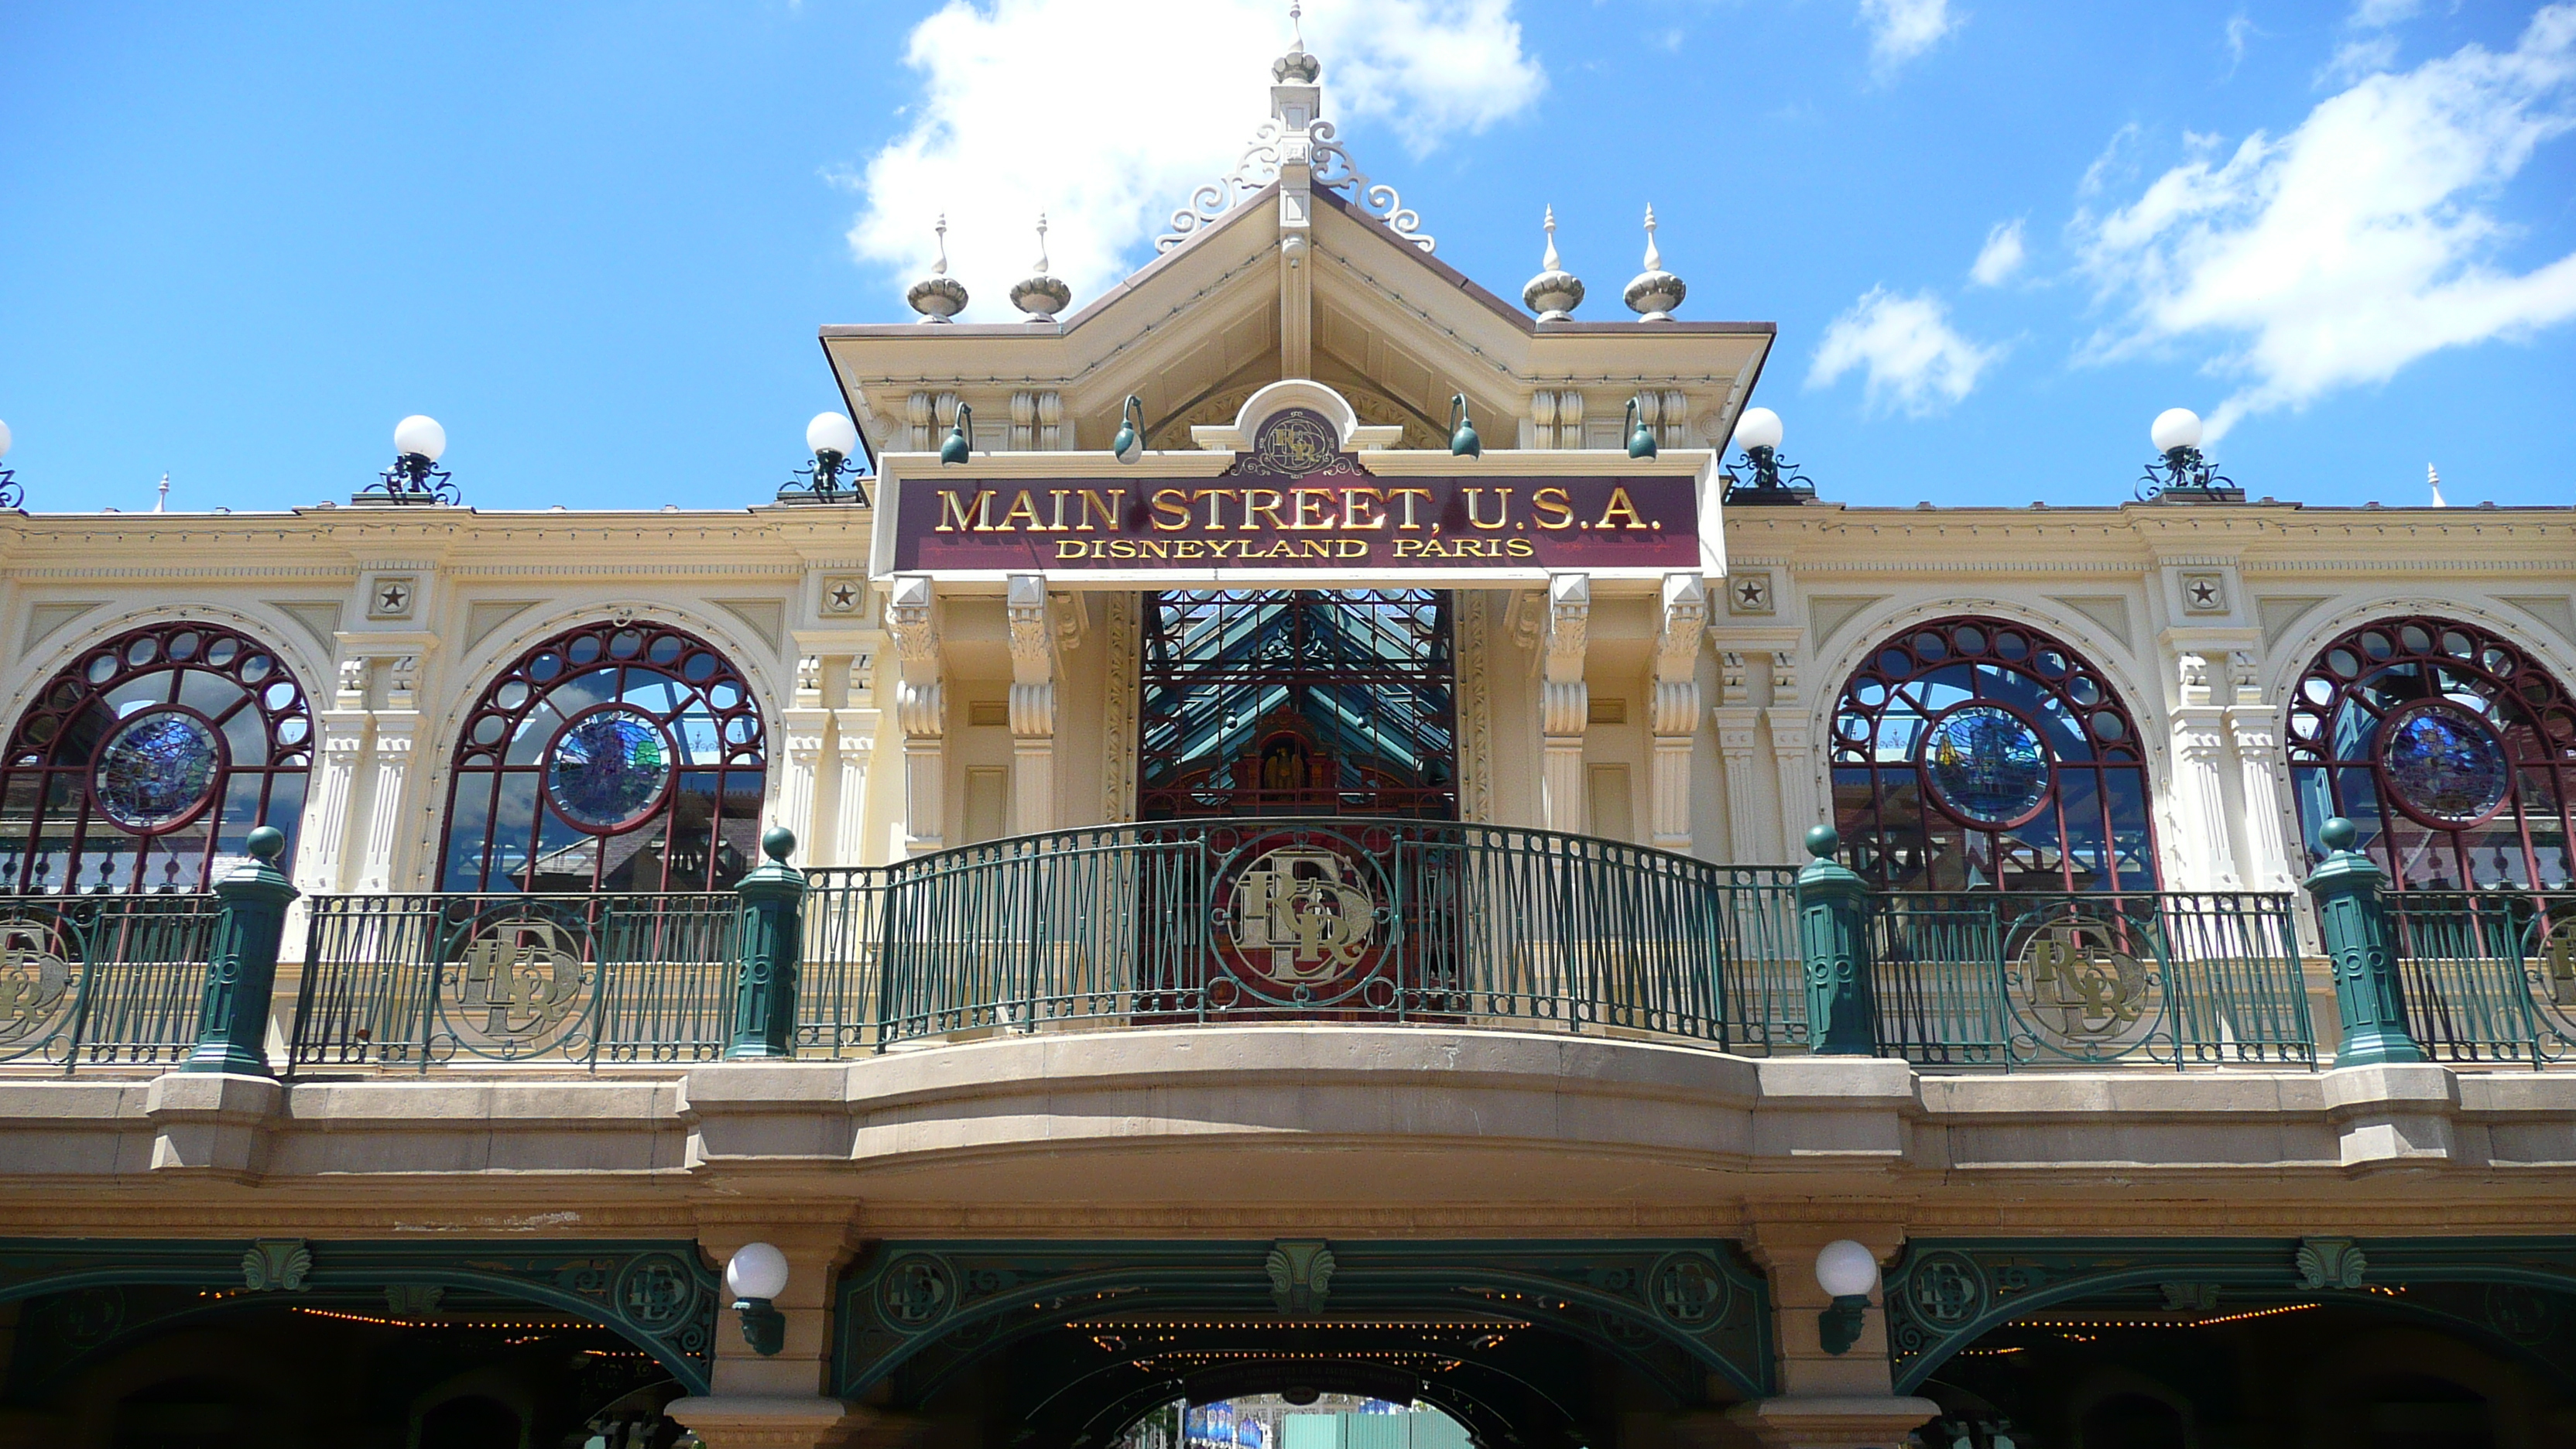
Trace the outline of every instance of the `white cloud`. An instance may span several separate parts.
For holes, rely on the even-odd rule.
[[[2004,348],[1976,346],[1950,326],[1945,306],[1929,292],[1907,297],[1878,286],[1828,325],[1806,382],[1810,388],[1828,386],[1856,368],[1865,373],[1865,404],[1873,413],[1899,409],[1916,418],[1937,413],[1965,398],[1973,389],[1980,373],[2003,355]]]
[[[2228,74],[2231,78],[2244,59],[2250,39],[2261,33],[2246,13],[2240,10],[2225,23],[2223,35],[2230,62]]]
[[[1230,170],[1268,108],[1269,65],[1290,40],[1281,7],[1266,0],[952,0],[913,29],[905,61],[924,82],[911,129],[876,154],[852,182],[865,204],[847,238],[855,256],[906,283],[932,262],[934,216],[947,213],[951,272],[971,290],[970,318],[1017,319],[1005,296],[1034,260],[1036,213],[1048,213],[1051,270],[1072,285],[1077,310],[1133,269],[1145,244],[1197,187]],[[1450,136],[1478,131],[1529,106],[1545,86],[1542,70],[1523,50],[1511,0],[1371,0],[1306,16],[1305,42],[1324,64],[1325,116],[1376,120],[1419,156]],[[1362,156],[1374,179],[1387,180],[1387,157]]]
[[[2027,252],[2024,237],[2024,220],[2018,218],[2006,223],[1998,223],[1991,230],[1970,270],[1971,280],[1979,286],[1996,287],[2012,276],[2025,263]]]
[[[1891,71],[1925,52],[1965,20],[1950,13],[1947,0],[1859,0],[1859,19],[1872,33],[1872,60],[1882,72]]]
[[[2496,249],[2515,233],[2489,206],[2541,144],[2576,126],[2568,91],[2576,76],[2576,4],[2538,11],[2513,50],[2499,55],[2474,44],[2405,73],[2373,75],[2321,103],[2285,138],[2251,135],[2224,161],[2202,158],[2168,170],[2130,204],[2099,218],[2080,210],[2072,228],[2083,263],[2105,301],[2126,303],[2126,315],[2086,349],[2097,360],[2197,338],[2229,339],[2210,370],[2243,380],[2210,420],[2213,436],[2249,413],[2302,405],[2341,387],[2384,382],[2413,360],[2440,349],[2523,335],[2576,316],[2576,253],[2518,275],[2493,265]]]
[[[2421,9],[2421,0],[2357,0],[2349,19],[2350,25],[2366,27],[2385,27],[2412,18]]]

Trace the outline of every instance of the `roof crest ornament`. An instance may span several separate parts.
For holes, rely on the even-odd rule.
[[[946,220],[944,212],[939,215],[935,228],[938,240],[937,258],[931,273],[916,281],[906,292],[907,303],[928,323],[946,323],[963,310],[968,301],[968,293],[963,284],[948,275],[948,261],[945,251]]]
[[[1640,321],[1668,321],[1673,308],[1679,306],[1687,294],[1686,284],[1678,277],[1664,269],[1656,237],[1657,221],[1650,203],[1646,209],[1644,223],[1646,242],[1643,260],[1644,270],[1627,285],[1624,294],[1625,303],[1640,315]]]
[[[1341,192],[1364,213],[1388,226],[1400,239],[1431,253],[1436,239],[1421,230],[1419,213],[1404,207],[1395,188],[1375,182],[1359,170],[1331,122],[1319,118],[1321,62],[1303,48],[1301,6],[1291,4],[1291,18],[1299,33],[1290,50],[1273,62],[1272,113],[1255,131],[1233,170],[1193,191],[1187,204],[1172,214],[1167,231],[1156,239],[1157,252],[1168,252],[1272,181]]]
[[[1047,222],[1042,211],[1037,221],[1038,253],[1032,275],[1014,285],[1008,295],[1008,300],[1034,323],[1055,322],[1057,313],[1070,304],[1071,292],[1068,285],[1051,274],[1046,248]]]
[[[1555,238],[1556,226],[1551,205],[1546,208],[1543,226],[1547,238],[1541,272],[1524,285],[1523,301],[1543,321],[1569,321],[1572,311],[1583,301],[1585,289],[1580,279],[1562,269]]]

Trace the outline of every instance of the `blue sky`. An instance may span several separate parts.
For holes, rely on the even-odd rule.
[[[32,508],[141,510],[167,470],[175,508],[273,508],[344,496],[388,461],[397,417],[437,415],[467,501],[497,506],[732,506],[763,499],[800,459],[803,419],[838,400],[813,337],[817,323],[898,320],[936,211],[951,213],[959,275],[989,307],[1029,263],[1028,212],[1050,210],[1055,265],[1083,298],[1148,256],[1161,219],[1240,150],[1287,28],[1276,6],[1244,0],[987,0],[949,5],[772,0],[682,3],[78,5],[0,6],[0,410]],[[1666,264],[1691,284],[1681,317],[1776,320],[1781,338],[1760,392],[1825,496],[1857,503],[2112,503],[2130,495],[2155,412],[2178,403],[2229,420],[2213,455],[2250,493],[2318,503],[2423,502],[2429,461],[2453,504],[2576,502],[2576,10],[2519,4],[2018,3],[2014,0],[1313,0],[1305,25],[1344,137],[1372,177],[1397,185],[1449,262],[1509,297],[1537,267],[1541,207],[1555,206],[1566,263],[1592,286],[1583,317],[1616,317],[1654,203]]]

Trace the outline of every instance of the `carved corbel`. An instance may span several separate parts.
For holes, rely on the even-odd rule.
[[[1700,694],[1696,672],[1708,621],[1708,596],[1704,580],[1695,573],[1667,573],[1661,588],[1661,615],[1653,658],[1654,694],[1651,724],[1654,737],[1652,773],[1653,844],[1665,849],[1688,851],[1693,843],[1690,821],[1692,748],[1697,734]]]

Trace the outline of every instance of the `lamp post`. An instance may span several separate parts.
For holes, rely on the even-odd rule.
[[[379,495],[392,502],[403,504],[417,503],[456,504],[461,500],[448,471],[435,467],[447,444],[446,432],[437,421],[423,414],[402,418],[393,432],[398,459],[380,475],[380,481],[361,489],[358,496]]]
[[[1732,439],[1743,455],[1739,465],[1748,476],[1740,478],[1736,467],[1727,468],[1724,475],[1728,485],[1722,501],[1726,504],[1799,504],[1816,496],[1812,483],[1791,464],[1780,458],[1777,451],[1785,431],[1778,414],[1769,408],[1748,408],[1739,418]]]
[[[775,1356],[783,1347],[785,1323],[783,1314],[774,1306],[774,1299],[784,1291],[789,1278],[789,1265],[782,1251],[769,1243],[755,1241],[741,1246],[728,1261],[723,1277],[748,1345],[762,1356]]]
[[[861,453],[861,439],[855,423],[844,413],[827,411],[816,415],[808,424],[804,437],[814,460],[810,467],[796,470],[795,479],[779,488],[778,499],[785,501],[800,495],[824,503],[841,501],[841,475],[849,473],[849,500],[857,506],[870,506],[859,470],[851,461]]]
[[[2187,408],[2170,408],[2159,414],[2150,426],[2151,441],[2162,457],[2148,466],[2136,493],[2141,501],[2161,499],[2176,502],[2243,502],[2244,492],[2227,477],[2216,475],[2199,448],[2204,432],[2201,417]]]
[[[1859,1339],[1870,1294],[1878,1281],[1878,1263],[1866,1245],[1845,1238],[1827,1244],[1818,1253],[1815,1270],[1819,1284],[1831,1299],[1831,1305],[1819,1313],[1820,1344],[1828,1354],[1839,1355],[1849,1350]]]

